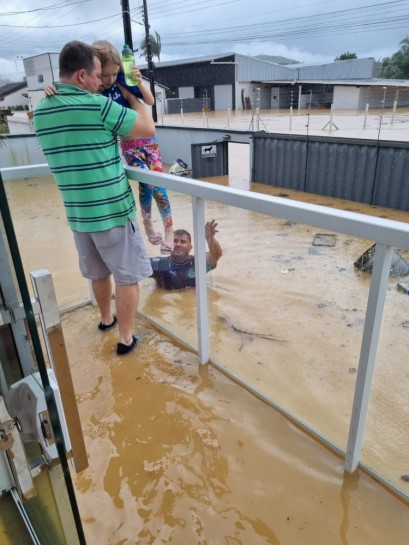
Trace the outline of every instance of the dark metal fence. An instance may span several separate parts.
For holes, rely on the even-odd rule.
[[[271,185],[392,208],[409,211],[409,142],[398,142],[326,137],[258,133],[253,135],[253,158],[252,181]]]

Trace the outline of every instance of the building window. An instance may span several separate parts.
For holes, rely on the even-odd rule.
[[[41,74],[39,74],[38,77],[38,81],[39,83],[43,83],[44,81],[43,75]]]

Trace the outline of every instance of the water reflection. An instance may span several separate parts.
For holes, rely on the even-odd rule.
[[[343,516],[340,528],[341,545],[350,545],[351,542],[348,538],[348,534],[350,527],[350,519],[352,514],[351,512],[354,508],[351,504],[351,497],[353,496],[353,492],[357,491],[359,487],[359,472],[355,471],[354,473],[344,473],[340,495],[343,508]]]

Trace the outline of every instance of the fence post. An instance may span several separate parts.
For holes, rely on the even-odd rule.
[[[394,119],[396,112],[397,105],[397,101],[395,98],[393,105],[393,110],[391,120],[391,125],[395,124],[394,123]]]
[[[369,105],[369,103],[366,103],[365,114],[363,126],[364,130],[365,129],[367,124],[367,120]]]
[[[331,104],[330,117],[330,119],[323,128],[324,131],[329,124],[329,130],[332,131],[334,126],[335,130],[339,130],[338,129],[337,125],[333,122],[333,117],[334,111],[333,104]]]

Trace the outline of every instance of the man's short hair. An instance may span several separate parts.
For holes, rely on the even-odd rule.
[[[179,229],[174,231],[174,235],[181,236],[187,236],[190,244],[191,244],[191,236],[189,232],[183,229]]]
[[[73,40],[67,43],[60,52],[59,59],[59,74],[60,78],[65,78],[70,77],[79,70],[84,69],[87,73],[91,73],[95,67],[95,57],[99,58],[99,52],[94,48],[80,41]]]

